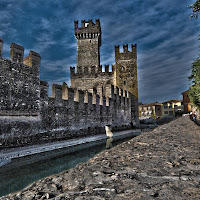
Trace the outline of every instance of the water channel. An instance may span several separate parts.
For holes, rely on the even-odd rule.
[[[75,147],[61,149],[44,153],[37,154],[30,156],[24,156],[26,157],[12,159],[10,163],[1,167],[0,168],[0,197],[23,189],[33,182],[51,175],[56,174],[68,169],[73,168],[79,163],[86,162],[100,152],[106,149],[106,148],[110,148],[130,139],[135,136],[131,134],[125,136],[121,136],[113,139],[111,138],[106,140],[106,139],[100,141],[79,145]]]

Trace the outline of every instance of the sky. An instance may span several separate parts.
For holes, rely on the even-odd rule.
[[[199,52],[198,45],[199,45],[198,38],[200,26],[199,19],[189,19],[192,12],[188,6],[195,2],[194,0],[107,0],[73,0],[69,1],[63,0],[0,0],[0,38],[4,39],[3,53],[3,57],[9,58],[10,46],[12,42],[16,43],[24,47],[26,57],[31,50],[38,52],[41,56],[41,60],[40,79],[48,82],[50,86],[54,83],[60,84],[65,81],[70,87],[70,66],[76,66],[76,53],[77,43],[74,34],[74,20],[78,20],[80,26],[81,20],[96,19],[100,19],[102,34],[102,45],[100,49],[100,61],[102,65],[109,64],[110,66],[115,63],[114,50],[114,45],[120,45],[121,51],[123,44],[137,44],[138,68],[138,83],[139,101],[145,103],[158,102],[162,102],[173,99],[182,99],[182,93],[189,88],[189,84],[188,77],[191,72],[191,64],[197,57]]]

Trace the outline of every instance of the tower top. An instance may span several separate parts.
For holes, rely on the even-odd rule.
[[[81,20],[81,27],[78,26],[78,20],[76,21],[74,21],[75,30],[75,34],[78,33],[82,33],[84,31],[86,33],[97,33],[95,32],[100,31],[101,27],[100,29],[100,20],[98,19],[96,19],[96,24],[91,20],[93,19],[86,21],[85,20]]]
[[[100,20],[98,19],[96,19],[96,24],[91,20],[93,19],[86,21],[85,20],[81,20],[81,25],[79,28],[78,24],[78,20],[74,22],[75,35],[76,39],[90,39],[98,37],[100,41],[101,44],[101,31]]]
[[[128,47],[128,43],[127,45],[123,45],[123,52],[120,52],[120,47],[119,45],[115,46],[115,59],[116,61],[119,60],[133,59],[137,58],[137,46],[138,45],[134,44],[135,45],[131,44],[131,51],[129,51]]]

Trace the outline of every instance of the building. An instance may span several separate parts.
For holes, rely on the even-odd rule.
[[[137,100],[138,97],[137,72],[137,48],[136,44],[131,46],[131,50],[130,52],[127,45],[123,45],[123,52],[119,52],[119,46],[115,46],[115,63],[112,67],[112,71],[109,71],[109,65],[105,65],[105,72],[102,71],[102,67],[100,64],[100,58],[101,36],[101,31],[100,20],[96,20],[96,24],[91,20],[87,21],[83,20],[80,27],[78,25],[78,21],[74,21],[75,31],[75,37],[77,41],[77,66],[75,71],[75,67],[70,67],[71,77],[71,88],[75,88],[81,90],[87,90],[92,93],[93,88],[98,88],[97,93],[101,95],[102,89],[105,91],[106,85],[111,84],[118,87],[122,89],[128,91],[134,95]]]
[[[124,45],[124,53],[119,53],[119,46],[115,47],[115,56],[116,64],[112,67],[114,68],[110,73],[107,66],[104,73],[101,69],[99,49],[101,45],[101,32],[100,21],[96,19],[96,25],[90,19],[88,22],[82,21],[82,27],[78,27],[78,22],[75,21],[75,36],[77,39],[77,72],[75,72],[75,67],[71,67],[71,89],[64,83],[61,85],[53,84],[52,89],[52,96],[48,97],[48,83],[40,80],[40,64],[41,58],[39,54],[31,50],[28,56],[24,58],[24,49],[22,46],[12,43],[10,47],[10,59],[2,58],[3,40],[0,38],[0,136],[0,141],[1,147],[6,146],[15,146],[27,144],[33,144],[36,142],[52,141],[57,140],[81,137],[93,134],[105,133],[105,127],[112,127],[113,131],[129,129],[139,125],[138,111],[137,86],[137,60],[136,45],[132,45],[132,52],[128,51],[128,45]]]
[[[139,105],[139,118],[142,119],[146,119],[153,118],[155,119],[162,116],[162,109],[161,111],[162,104],[158,103],[151,103],[149,104]]]
[[[177,112],[183,111],[184,110],[183,103],[181,100],[168,100],[170,101],[163,102],[162,105],[162,116],[166,116],[164,117],[168,116],[172,117],[175,116],[176,111]]]

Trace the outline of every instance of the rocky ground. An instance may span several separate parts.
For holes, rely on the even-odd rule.
[[[104,151],[88,161],[88,162],[77,165],[76,168],[52,176],[36,182],[26,188],[22,191],[10,195],[5,197],[1,197],[0,199],[10,199],[14,200],[23,199],[54,199],[59,200],[63,199],[78,200],[100,200],[113,199],[117,200],[134,199],[178,199],[200,199],[200,127],[193,122],[186,116],[159,127],[150,132],[146,132],[139,136],[121,144],[111,149]]]

